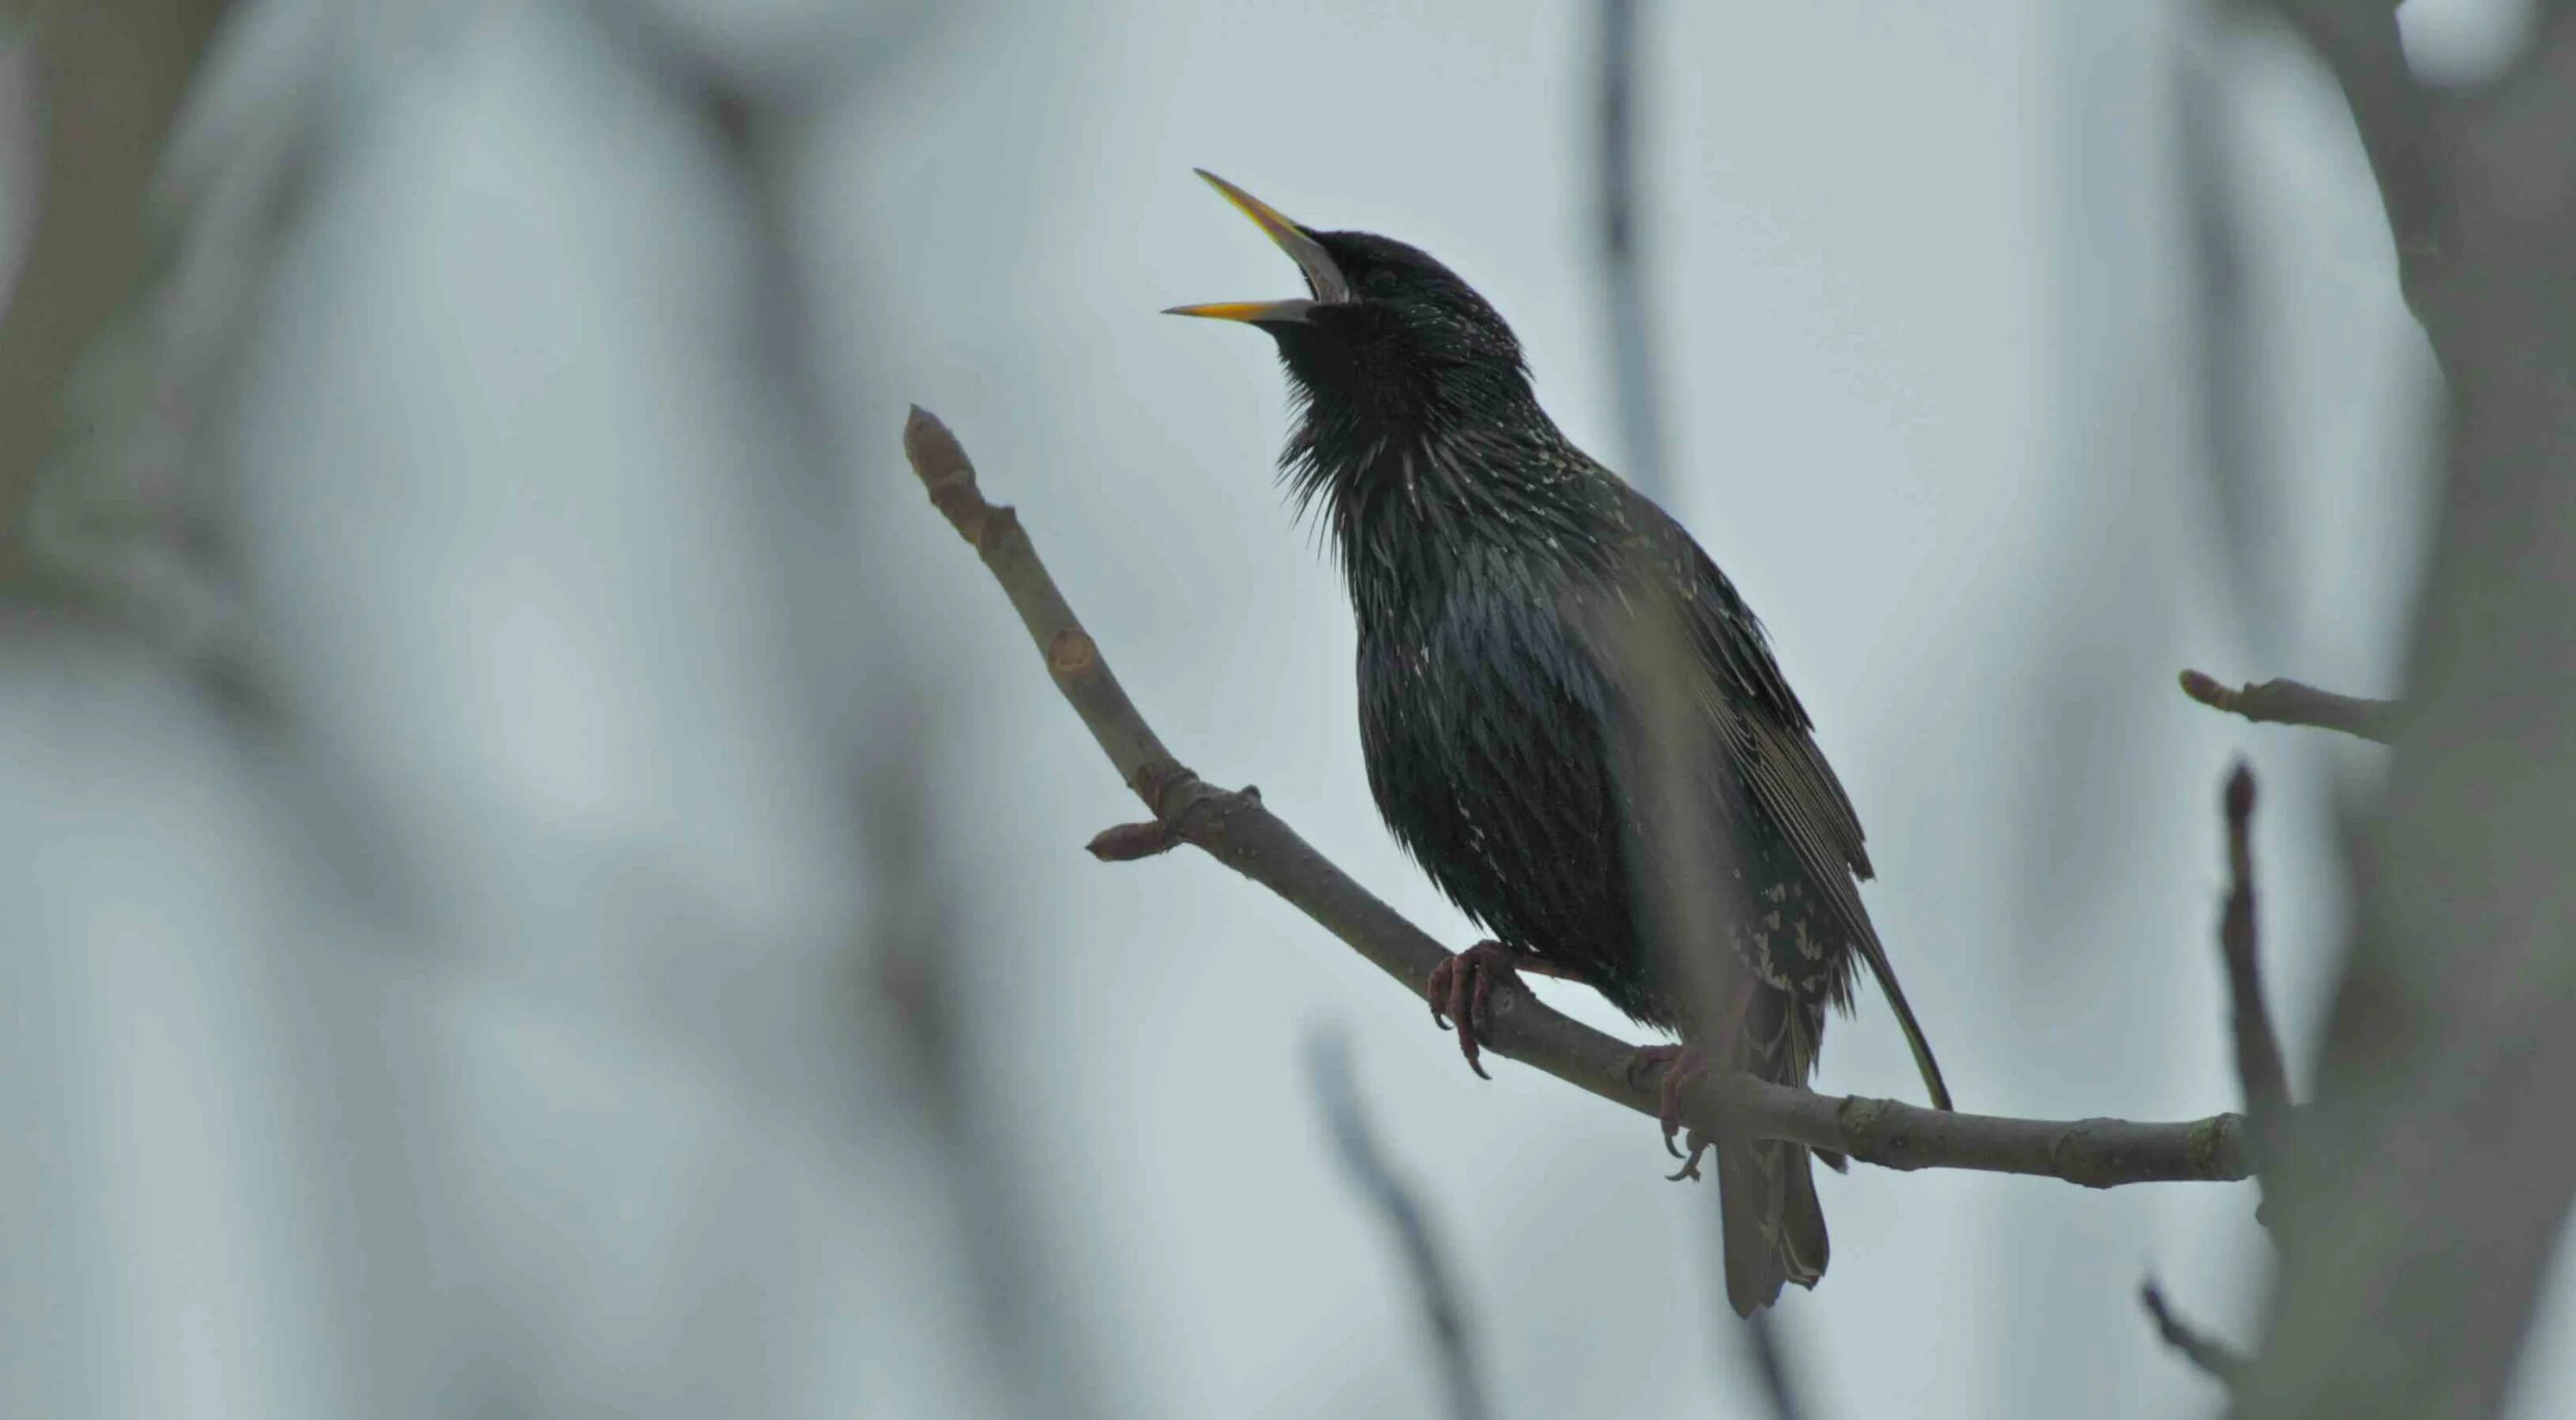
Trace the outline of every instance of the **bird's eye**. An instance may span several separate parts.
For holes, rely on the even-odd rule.
[[[1362,281],[1363,289],[1372,296],[1387,296],[1396,293],[1401,284],[1393,272],[1383,268],[1366,272]]]

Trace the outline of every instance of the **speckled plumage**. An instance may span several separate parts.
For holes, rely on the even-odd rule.
[[[1938,1102],[1948,1103],[1857,893],[1871,871],[1859,822],[1771,654],[1761,627],[1729,581],[1671,517],[1566,440],[1535,400],[1516,337],[1481,296],[1420,250],[1378,236],[1303,230],[1348,284],[1262,327],[1277,339],[1300,409],[1281,465],[1296,503],[1329,528],[1357,615],[1359,715],[1371,791],[1392,832],[1441,889],[1501,943],[1589,984],[1638,1022],[1682,1030],[1693,1016],[1647,950],[1631,900],[1631,847],[1654,830],[1618,769],[1640,713],[1613,642],[1649,597],[1685,631],[1704,750],[1703,803],[1726,835],[1733,863],[1710,867],[1725,936],[1750,979],[1731,1041],[1704,1041],[1726,1065],[1802,1085],[1815,1067],[1828,1005],[1849,1008],[1855,962],[1870,963],[1902,1017]],[[1826,1234],[1803,1147],[1718,1142],[1731,1298],[1740,1312],[1772,1301],[1785,1280],[1812,1285],[1826,1265]]]

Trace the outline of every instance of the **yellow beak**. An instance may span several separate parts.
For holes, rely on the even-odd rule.
[[[1296,261],[1312,292],[1312,297],[1266,302],[1223,302],[1171,307],[1165,313],[1252,323],[1296,323],[1305,321],[1314,305],[1349,302],[1351,295],[1347,280],[1329,254],[1307,230],[1241,188],[1203,169],[1194,170]]]

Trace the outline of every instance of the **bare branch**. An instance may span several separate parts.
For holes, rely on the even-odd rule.
[[[38,57],[28,66],[39,92],[41,156],[37,216],[0,325],[0,583],[20,585],[31,569],[30,502],[39,471],[65,426],[64,394],[73,386],[76,367],[152,267],[150,185],[176,112],[229,7],[229,0],[89,0],[11,6],[11,18],[24,21]]]
[[[1308,1043],[1311,1078],[1339,1159],[1362,1194],[1383,1214],[1396,1236],[1406,1269],[1414,1282],[1445,1384],[1449,1413],[1458,1420],[1476,1420],[1488,1412],[1462,1309],[1452,1277],[1420,1204],[1389,1166],[1362,1109],[1350,1071],[1347,1044],[1337,1032],[1319,1034]]]
[[[2140,1299],[2165,1343],[2180,1353],[2196,1367],[2222,1384],[2233,1388],[2249,1362],[2232,1348],[2207,1336],[2178,1317],[2170,1308],[2157,1282],[2151,1277],[2141,1284]]]
[[[1782,1341],[1780,1313],[1774,1309],[1764,1308],[1743,1319],[1746,1348],[1753,1360],[1756,1374],[1774,1420],[1801,1420],[1807,1412],[1801,1397],[1802,1391]]]
[[[2178,677],[2184,694],[2200,703],[2257,722],[2330,729],[2383,744],[2392,742],[2401,707],[2399,702],[2364,699],[2322,690],[2294,680],[2278,679],[2231,688],[2202,672],[2187,669]]]
[[[1338,869],[1251,794],[1216,790],[1174,759],[1143,720],[1064,601],[1011,510],[985,501],[962,447],[939,420],[916,407],[904,431],[907,454],[935,504],[977,551],[1013,603],[1060,689],[1127,782],[1171,833],[1278,894],[1423,999],[1433,969],[1451,954]],[[2189,1180],[2236,1181],[2250,1176],[2245,1120],[2234,1113],[2179,1123],[2027,1120],[1945,1112],[1863,1097],[1834,1098],[1712,1070],[1684,1091],[1684,1119],[1694,1127],[1794,1141],[1893,1169],[1957,1168],[2053,1177],[2090,1187]],[[1635,1070],[1636,1048],[1554,1011],[1515,982],[1495,985],[1485,1041],[1497,1052],[1651,1117],[1657,1113],[1661,1070]]]
[[[2257,956],[2256,896],[2250,852],[2250,823],[2255,800],[2255,784],[2249,769],[2240,762],[2231,776],[2224,795],[2231,880],[2219,931],[2229,986],[2236,1066],[2245,1096],[2248,1115],[2259,1136],[2287,1114],[2290,1104],[2285,1063],[2266,1001]]]

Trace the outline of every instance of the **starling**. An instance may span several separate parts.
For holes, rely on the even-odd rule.
[[[1666,1062],[1668,1143],[1682,1074],[1704,1062],[1802,1086],[1816,1064],[1828,1004],[1849,1010],[1855,961],[1866,963],[1893,1008],[1936,1106],[1949,1095],[1857,893],[1871,871],[1856,815],[1739,592],[1673,518],[1571,443],[1537,404],[1517,337],[1483,297],[1427,253],[1377,234],[1305,229],[1229,182],[1200,173],[1298,263],[1310,294],[1302,299],[1177,307],[1175,313],[1252,323],[1275,339],[1298,410],[1280,465],[1294,504],[1329,526],[1357,617],[1361,735],[1372,796],[1394,835],[1447,896],[1493,937],[1444,964],[1431,985],[1433,1016],[1451,1018],[1473,1066],[1479,1001],[1516,967],[1583,981],[1636,1021],[1681,1034],[1690,1047],[1639,1052]],[[1687,777],[1732,860],[1707,868],[1729,1000],[1695,1011],[1649,944],[1633,902],[1640,849],[1658,830],[1641,809],[1631,746],[1642,714],[1637,680],[1614,641],[1651,613],[1685,651],[1691,751],[1709,771]],[[1827,1233],[1803,1145],[1716,1140],[1729,1302],[1740,1315],[1775,1301],[1786,1281],[1812,1287],[1827,1266]]]

